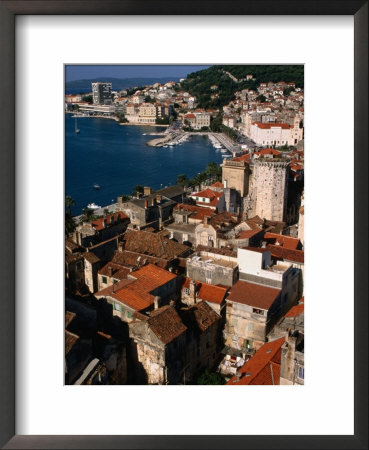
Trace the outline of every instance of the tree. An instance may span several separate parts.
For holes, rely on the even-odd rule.
[[[207,369],[198,377],[197,382],[198,385],[223,385],[226,383],[225,378],[220,374],[215,372],[211,372],[209,371],[211,370]]]
[[[177,184],[178,184],[182,186],[186,186],[189,182],[189,180],[186,174],[180,174],[179,176],[178,174],[177,180]]]
[[[82,212],[83,213],[80,219],[80,223],[87,222],[91,221],[94,217],[94,210],[89,208],[85,208]]]
[[[83,102],[88,102],[90,104],[94,103],[93,102],[93,96],[91,95],[86,95],[88,96],[83,96],[82,99]]]
[[[144,192],[144,186],[140,185],[135,185],[133,189],[132,196],[137,196],[138,193],[143,194]]]
[[[68,209],[68,213],[71,217],[72,216],[71,207],[75,205],[75,201],[74,200],[71,196],[67,195],[65,198],[65,205]]]
[[[72,216],[67,211],[65,214],[65,235],[67,236],[71,234],[75,229],[77,225]]]
[[[256,100],[262,103],[266,102],[267,99],[266,98],[263,94],[260,94],[260,95],[256,97]]]
[[[109,209],[108,208],[104,208],[104,210],[103,211],[105,216],[109,214]]]

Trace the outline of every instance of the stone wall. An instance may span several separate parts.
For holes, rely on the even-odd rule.
[[[285,162],[263,161],[257,160],[254,166],[254,189],[253,196],[255,200],[255,209],[254,213],[262,218],[275,221],[284,221],[286,213],[287,199],[287,163]]]

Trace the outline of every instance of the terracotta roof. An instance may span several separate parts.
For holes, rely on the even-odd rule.
[[[272,148],[266,148],[261,150],[260,150],[254,153],[257,155],[269,155],[280,156],[281,154],[282,153]]]
[[[300,245],[300,241],[298,238],[294,238],[289,236],[285,236],[280,234],[268,232],[267,231],[264,235],[264,240],[266,240],[271,244],[275,245],[276,244],[289,249],[298,249],[296,248]]]
[[[231,161],[241,162],[244,161],[249,162],[249,161],[251,157],[252,156],[248,153],[245,154],[231,159]]]
[[[154,295],[151,293],[156,289],[166,284],[177,277],[173,274],[152,264],[149,264],[136,271],[130,273],[130,277],[135,279],[123,280],[115,284],[96,293],[95,296],[100,297],[108,295],[120,301],[135,310],[140,311],[147,309],[154,304]]]
[[[253,125],[256,125],[258,128],[263,129],[269,129],[273,127],[276,127],[284,129],[289,129],[294,127],[289,125],[290,124],[282,123],[267,123],[253,122]]]
[[[106,222],[106,227],[112,226],[116,224],[119,217],[120,222],[121,221],[125,220],[129,220],[128,216],[122,212],[119,212],[112,214],[105,216],[107,217],[97,219],[91,222],[91,223],[97,231],[100,231],[104,229],[104,219]],[[112,225],[110,222],[112,216],[113,217],[113,221]]]
[[[69,355],[68,354],[79,338],[80,337],[66,330],[65,331],[65,355]]]
[[[208,188],[202,191],[198,192],[196,192],[191,194],[191,197],[200,197],[212,199],[215,197],[220,197],[224,194],[223,193],[211,190],[211,189]]]
[[[224,185],[219,181],[217,181],[211,185],[211,187],[218,188],[224,188]]]
[[[211,303],[221,304],[225,298],[226,295],[229,288],[218,286],[211,285],[195,281],[196,289],[196,299],[207,301]],[[185,281],[183,285],[182,289],[185,288],[189,289],[190,285],[190,279],[186,277]]]
[[[174,210],[178,212],[183,211],[187,211],[191,212],[191,213],[190,217],[197,220],[202,220],[207,216],[211,216],[215,214],[216,214],[213,210],[209,210],[209,208],[194,205],[179,203],[181,204],[177,204]]]
[[[234,250],[230,248],[225,247],[223,248],[217,248],[200,245],[199,244],[196,248],[197,253],[198,252],[205,252],[222,255],[229,256],[237,258],[237,252]]]
[[[280,385],[281,348],[285,341],[285,337],[266,343],[246,362],[246,364],[239,369],[241,376],[238,381],[236,376],[234,376],[227,382],[227,385],[273,385],[271,384]]]
[[[126,250],[146,255],[153,256],[169,260],[182,255],[189,251],[189,247],[169,239],[158,233],[152,233],[139,230],[129,230],[124,236],[124,250]]]
[[[262,230],[258,228],[258,229],[247,230],[243,230],[237,235],[236,239],[246,239],[251,238],[256,235],[262,232]]]
[[[239,281],[231,288],[228,298],[227,296],[227,301],[230,301],[243,304],[257,308],[268,310],[280,294],[281,290],[245,281]]]
[[[112,272],[111,276],[118,280],[127,279],[127,277],[130,273],[130,269],[121,265],[113,263],[114,262],[109,262],[98,271],[98,275],[99,274],[103,276],[110,276],[110,269],[108,268],[111,268]]]
[[[183,323],[180,317],[173,307],[169,306],[164,306],[152,312],[150,316],[147,320],[150,328],[161,341],[165,344],[169,343],[178,337],[188,329]]]
[[[99,262],[100,262],[100,259],[92,252],[87,252],[89,251],[83,253],[84,260],[85,259],[92,264]]]
[[[302,303],[292,307],[285,315],[285,317],[296,317],[301,315],[304,311],[304,303]]]
[[[180,314],[184,323],[185,323],[188,328],[192,329],[196,326],[202,332],[206,331],[207,329],[215,323],[220,320],[220,316],[204,301],[201,301],[187,308],[183,308],[180,310]]]
[[[153,264],[164,269],[168,267],[168,260],[147,255],[140,253],[128,251],[125,250],[121,252],[120,251],[116,251],[113,257],[112,262],[124,266],[132,267],[136,268],[138,265],[137,261],[140,256],[140,264],[144,264],[148,263]]]
[[[266,248],[270,251],[271,251],[272,257],[278,258],[295,262],[300,263],[304,263],[304,251],[300,250],[284,248],[285,247],[274,245],[268,244]]]

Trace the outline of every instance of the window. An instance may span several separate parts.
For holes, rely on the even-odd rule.
[[[304,379],[304,367],[301,367],[301,365],[298,369],[298,376],[300,379]]]
[[[121,312],[122,310],[122,306],[118,303],[114,303],[114,309],[117,311]]]
[[[107,277],[106,276],[102,276],[102,283],[106,284],[107,282]]]
[[[184,288],[183,290],[183,294],[187,296],[188,296],[190,292],[188,288]]]
[[[131,317],[132,319],[132,312],[128,310],[126,312],[126,317],[130,319]]]
[[[254,308],[253,307],[252,312],[259,315],[264,315],[264,311],[260,309]]]

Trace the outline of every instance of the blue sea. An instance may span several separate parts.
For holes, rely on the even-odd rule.
[[[149,186],[156,189],[176,184],[178,174],[185,174],[190,178],[204,170],[209,162],[222,163],[222,153],[213,147],[207,136],[191,136],[188,141],[180,145],[166,148],[155,148],[147,146],[145,142],[160,136],[150,136],[149,133],[159,132],[166,129],[161,127],[146,126],[120,125],[113,120],[101,118],[78,118],[77,123],[80,133],[75,134],[75,120],[71,114],[65,114],[65,195],[69,195],[74,199],[76,204],[72,209],[72,215],[79,215],[88,204],[93,202],[101,206],[105,206],[116,202],[117,196],[131,193],[135,185]],[[93,189],[94,184],[101,186],[100,190]]]

